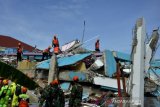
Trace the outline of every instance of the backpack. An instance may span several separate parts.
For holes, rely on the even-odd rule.
[[[29,105],[27,101],[22,99],[19,103],[19,106],[17,107],[29,107]]]
[[[18,85],[16,86],[15,95],[18,96],[21,94],[21,86]]]

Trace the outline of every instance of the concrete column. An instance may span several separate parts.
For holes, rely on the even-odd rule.
[[[51,81],[57,78],[57,59],[55,54],[53,54],[51,58],[49,70],[48,79],[48,84],[50,84],[50,82],[53,82]]]
[[[135,47],[135,51],[132,53],[133,57],[132,58],[133,64],[131,86],[132,87],[131,90],[131,100],[134,102],[132,103],[131,103],[130,107],[143,107],[144,105],[144,74],[145,66],[144,68],[145,62],[144,58],[145,56],[145,35],[146,37],[145,26],[144,20],[145,19],[142,18],[138,19],[135,27],[134,37],[135,36],[137,40],[137,43]]]

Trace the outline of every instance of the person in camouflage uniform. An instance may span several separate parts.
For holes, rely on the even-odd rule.
[[[53,84],[53,89],[51,93],[52,99],[53,97],[52,103],[52,107],[64,107],[65,105],[65,98],[63,90],[60,88],[58,80],[54,80],[52,84]]]
[[[74,76],[73,79],[74,82],[71,90],[71,93],[69,101],[69,107],[80,107],[81,105],[82,100],[83,88],[79,83],[78,85],[79,78],[78,80],[78,76]]]
[[[52,91],[52,85],[51,84],[47,86],[44,88],[45,89],[40,92],[41,94],[41,96],[39,100],[39,107],[42,107],[44,104],[45,102],[45,107],[50,107],[49,105],[47,106],[47,105],[49,101],[47,100],[50,98],[48,98],[50,91],[51,89]]]
[[[64,94],[62,90],[59,86],[59,84],[58,80],[54,80],[50,83],[51,84],[44,88],[44,89],[41,95],[40,102],[40,107],[43,105],[43,104],[45,100],[45,107],[64,107],[65,105],[65,103]]]

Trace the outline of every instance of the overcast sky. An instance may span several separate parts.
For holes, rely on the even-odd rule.
[[[141,17],[144,17],[146,24],[146,30],[148,34],[152,33],[153,28],[160,26],[160,0],[0,0],[0,34],[10,36],[29,44],[33,46],[37,45],[38,48],[43,49],[50,45],[54,34],[57,34],[61,45],[66,43],[75,39],[82,39],[83,31],[83,23],[85,19],[86,24],[84,41],[88,40],[98,35],[101,45],[101,50],[107,49],[130,53],[132,40],[132,30],[134,26],[137,19]],[[93,39],[85,45],[87,48],[94,49],[94,43],[97,39]],[[160,58],[160,48],[158,50],[157,56]]]

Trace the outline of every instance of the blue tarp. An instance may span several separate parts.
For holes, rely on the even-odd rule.
[[[66,57],[58,58],[57,63],[58,61],[58,66],[60,67],[70,65],[77,63],[77,62],[82,60],[87,57],[91,55],[91,53],[87,53],[83,54],[78,54],[71,56]],[[49,69],[50,59],[48,60],[46,60],[38,64],[37,64],[36,68],[39,69]]]
[[[114,76],[113,75],[116,71],[116,61],[114,57],[112,52],[108,50],[106,50],[105,53],[106,59],[104,59],[106,63],[105,66],[105,75],[110,77]]]

